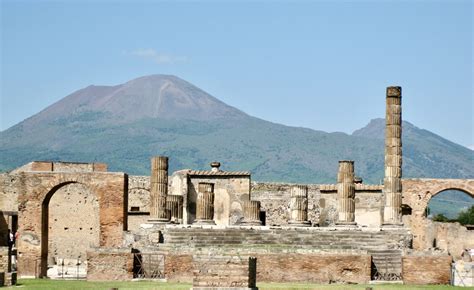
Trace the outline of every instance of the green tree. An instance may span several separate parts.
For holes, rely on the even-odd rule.
[[[474,205],[465,211],[461,211],[459,214],[457,218],[457,221],[463,225],[469,225],[467,224],[473,225],[474,223]]]
[[[436,214],[432,219],[433,221],[442,222],[451,222],[451,220],[444,215],[442,214]]]

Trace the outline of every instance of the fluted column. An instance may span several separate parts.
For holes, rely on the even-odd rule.
[[[168,189],[168,157],[164,156],[156,156],[151,159],[151,167],[150,190],[151,204],[150,211],[150,215],[149,222],[167,222],[169,219],[166,207],[166,201]]]
[[[354,161],[342,160],[344,161],[339,161],[339,168],[337,178],[338,207],[338,221],[335,223],[338,225],[347,226],[351,226],[356,225],[355,220],[355,199],[354,165]]]
[[[181,223],[182,221],[182,214],[183,196],[177,195],[168,195],[167,198],[166,205],[167,209],[170,214],[169,218],[171,222],[177,223]]]
[[[260,216],[260,208],[261,206],[260,201],[255,201],[247,200],[249,201],[244,201],[244,216],[243,225],[250,226],[259,226],[261,225]]]
[[[385,142],[385,164],[384,191],[385,201],[384,206],[383,225],[392,225],[398,226],[402,225],[401,209],[402,201],[402,187],[401,183],[402,171],[402,113],[401,100],[402,96],[400,87],[387,87],[386,100],[386,119]]]
[[[290,219],[289,224],[296,226],[310,226],[310,222],[306,219],[308,219],[308,187],[303,185],[296,185],[291,188],[290,195]]]
[[[196,224],[215,224],[215,221],[213,220],[214,212],[214,184],[210,183],[199,183],[198,186],[197,207],[196,216]]]

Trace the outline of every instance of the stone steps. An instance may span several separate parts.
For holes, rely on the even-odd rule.
[[[400,250],[390,250],[387,249],[383,250],[368,250],[369,254],[371,254],[372,258],[373,265],[375,269],[373,269],[374,273],[375,279],[382,280],[386,280],[388,278],[396,280],[398,276],[401,280],[402,266],[402,254]]]
[[[201,247],[200,248],[231,245],[247,247],[254,245],[262,246],[263,245],[310,247],[313,249],[332,249],[365,250],[372,249],[377,250],[389,248],[400,248],[400,233],[407,235],[407,233],[402,231],[396,233],[377,231],[372,232],[349,230],[313,230],[289,228],[266,229],[228,228],[196,228],[170,227],[165,229],[164,233],[164,245],[179,248]]]

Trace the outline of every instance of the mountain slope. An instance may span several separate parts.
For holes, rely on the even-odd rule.
[[[32,160],[63,160],[89,162],[107,162],[110,170],[127,172],[131,174],[149,174],[149,160],[152,155],[170,155],[170,170],[189,168],[208,168],[209,161],[222,161],[224,170],[250,170],[254,180],[316,183],[321,182],[335,182],[338,160],[345,159],[355,160],[356,173],[367,182],[379,183],[383,176],[383,119],[373,120],[368,126],[349,135],[342,133],[329,133],[271,123],[248,115],[223,103],[196,87],[174,76],[153,75],[136,79],[117,86],[89,86],[70,95],[28,119],[0,133],[0,170],[10,170]],[[404,177],[438,177],[453,178],[474,177],[474,152],[408,123],[404,123]]]

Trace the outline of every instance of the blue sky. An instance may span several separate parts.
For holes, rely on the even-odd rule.
[[[404,119],[465,146],[474,145],[474,118],[472,60],[473,7],[471,1],[298,1],[167,1],[4,1],[1,5],[1,131],[36,113],[74,91],[91,84],[102,85],[118,84],[140,76],[159,73],[176,75],[196,85],[219,99],[252,115],[275,122],[327,131],[351,132],[366,125],[370,119],[384,116],[385,86],[398,85],[403,87]]]

